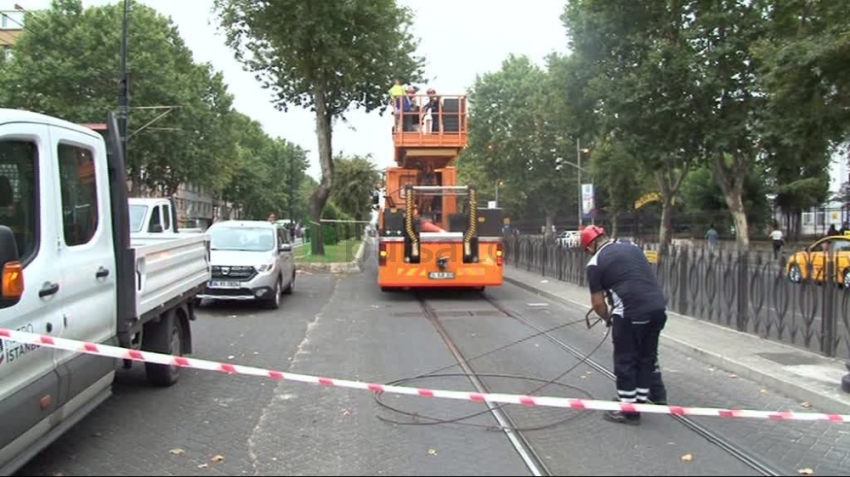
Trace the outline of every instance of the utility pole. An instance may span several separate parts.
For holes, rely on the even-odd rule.
[[[128,29],[130,6],[130,0],[124,0],[120,57],[121,71],[120,89],[118,99],[118,124],[122,150],[126,157],[127,151],[128,129],[129,103],[129,75],[127,63],[128,37]],[[134,183],[134,188],[138,185]]]

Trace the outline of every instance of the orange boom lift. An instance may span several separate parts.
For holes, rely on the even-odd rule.
[[[396,165],[385,171],[385,192],[382,209],[379,214],[378,255],[379,264],[378,283],[383,291],[407,288],[471,288],[480,290],[503,284],[503,243],[501,231],[505,216],[501,209],[479,207],[475,186],[457,184],[457,169],[453,165],[460,153],[467,146],[467,98],[463,96],[431,96],[431,102],[439,101],[439,110],[431,110],[429,126],[422,119],[426,116],[419,111],[405,112],[403,120],[396,119],[393,132]],[[408,95],[410,99],[423,106],[430,98]]]

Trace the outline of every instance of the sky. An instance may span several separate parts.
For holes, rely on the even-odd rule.
[[[426,77],[432,79],[428,85],[444,95],[464,94],[474,82],[476,75],[499,69],[503,60],[510,54],[524,54],[541,63],[546,55],[554,51],[567,52],[566,32],[559,18],[566,0],[528,0],[524,2],[509,0],[398,0],[415,11],[414,33],[420,40],[419,54],[426,59]],[[308,111],[291,108],[289,113],[278,112],[271,104],[271,93],[262,89],[252,74],[245,71],[225,43],[212,10],[213,0],[138,0],[172,19],[198,62],[209,62],[222,73],[235,99],[234,107],[262,124],[268,135],[282,137],[308,150],[310,166],[307,172],[317,180],[321,176],[313,115]],[[363,155],[371,154],[379,169],[393,165],[393,147],[390,132],[392,121],[389,115],[357,113],[348,114],[349,124],[337,123],[334,132],[334,152]],[[29,10],[49,7],[50,0],[0,0],[0,10],[11,10],[16,3]],[[86,7],[116,3],[117,0],[83,0]]]

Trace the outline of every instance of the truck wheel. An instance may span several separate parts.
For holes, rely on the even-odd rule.
[[[183,356],[183,345],[184,332],[180,320],[173,314],[171,314],[152,328],[145,338],[146,344],[145,348],[150,351],[175,356]],[[170,366],[151,363],[145,363],[146,374],[149,382],[155,386],[170,387],[178,382],[180,368],[177,366]]]
[[[278,277],[273,293],[273,297],[265,302],[266,308],[276,310],[280,308],[282,291],[281,279]]]

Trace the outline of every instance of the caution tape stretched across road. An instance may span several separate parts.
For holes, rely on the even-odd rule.
[[[743,410],[620,403],[621,402],[549,397],[539,397],[504,394],[489,394],[394,386],[304,375],[231,364],[147,352],[4,329],[0,328],[0,340],[39,345],[51,348],[105,357],[235,374],[249,375],[330,387],[354,389],[376,393],[385,393],[478,402],[602,411],[615,410],[659,414],[798,421],[850,422],[850,415],[815,413],[802,413],[787,411],[773,412],[769,411]]]

